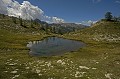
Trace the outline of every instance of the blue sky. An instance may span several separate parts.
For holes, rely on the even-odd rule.
[[[84,21],[90,21],[88,20],[96,21],[102,19],[100,18],[104,18],[104,14],[108,11],[112,12],[114,14],[112,15],[119,16],[120,16],[120,0],[26,0],[28,1],[32,4],[39,7],[41,9],[42,9],[47,16],[52,16],[50,17],[54,16],[59,17],[63,19],[67,22],[79,22],[77,23]],[[23,0],[15,0],[17,1],[21,3],[22,3]]]

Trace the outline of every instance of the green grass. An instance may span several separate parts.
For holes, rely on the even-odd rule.
[[[26,45],[29,41],[40,40],[44,39],[45,37],[52,36],[54,34],[47,34],[43,31],[40,31],[33,28],[26,28],[19,26],[19,24],[14,24],[9,17],[6,17],[8,21],[1,20],[0,23],[2,23],[0,26],[0,79],[107,79],[110,75],[111,79],[119,79],[120,77],[120,44],[119,40],[113,41],[115,40],[110,41],[106,40],[112,38],[108,38],[104,40],[101,40],[101,37],[96,37],[102,34],[103,35],[102,37],[105,37],[106,35],[111,36],[117,39],[120,35],[119,36],[120,30],[120,23],[103,22],[96,24],[92,27],[79,31],[63,35],[55,35],[54,36],[62,37],[64,38],[76,40],[85,42],[87,46],[82,48],[77,51],[65,53],[65,54],[60,56],[46,57],[38,57],[32,56],[29,54],[29,50],[26,46]],[[18,25],[21,30],[17,30],[15,29],[16,25]],[[15,28],[10,27],[7,26],[11,24]],[[97,39],[92,39],[95,38]]]

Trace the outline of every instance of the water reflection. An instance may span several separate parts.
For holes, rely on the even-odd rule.
[[[73,51],[77,50],[82,47],[86,45],[85,44],[81,42],[70,40],[65,39],[56,37],[47,37],[49,38],[45,38],[45,39],[41,41],[37,41],[29,42],[27,45],[28,48],[30,48],[30,53],[31,55],[42,56],[47,56],[60,55],[65,53],[66,52]]]

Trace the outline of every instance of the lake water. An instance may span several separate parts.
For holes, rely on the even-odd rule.
[[[49,38],[45,38],[45,39],[41,41],[37,41],[29,42],[29,44],[27,44],[27,47],[30,48],[30,53],[29,51],[30,55],[39,56],[52,56],[61,55],[67,52],[76,51],[80,49],[80,48],[85,46],[85,44],[81,42],[72,40],[65,39],[56,37],[47,37]]]

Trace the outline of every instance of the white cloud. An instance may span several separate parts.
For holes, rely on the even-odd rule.
[[[54,23],[63,23],[65,21],[63,19],[56,17],[52,17],[53,24]]]
[[[16,1],[13,2],[12,2],[8,5],[7,9],[8,11],[8,15],[11,16],[19,17],[20,16],[21,17],[22,16],[21,13],[21,8],[20,10],[21,5]]]
[[[36,6],[31,5],[31,3],[27,1],[24,1],[21,6],[20,8],[21,10],[20,14],[21,12],[21,17],[25,19],[37,19],[35,18],[41,19],[42,16],[43,18],[43,13],[44,13],[41,9]]]
[[[23,3],[21,4],[14,0],[0,0],[0,13],[3,13],[8,15],[11,16],[19,17],[20,15],[21,18],[30,20],[31,19],[37,19],[35,18],[51,23],[55,23],[64,22],[64,20],[60,18],[56,17],[50,17],[45,15],[43,10],[39,8],[37,7],[39,6],[35,6],[33,5],[28,1],[23,1]]]
[[[64,23],[64,19],[56,17],[54,17],[44,16],[43,20],[47,21],[49,23]]]
[[[12,0],[0,0],[3,1],[5,5],[9,5],[11,2],[12,4]]]
[[[81,24],[89,26],[92,24],[94,24],[98,21],[87,20],[89,21],[82,21]]]

